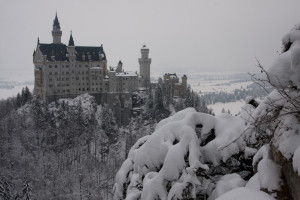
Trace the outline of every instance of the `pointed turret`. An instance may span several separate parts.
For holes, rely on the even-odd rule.
[[[60,26],[60,24],[58,20],[57,14],[57,12],[54,20],[53,23],[52,37],[53,35],[53,43],[56,44],[61,44],[61,40],[62,32]]]
[[[56,11],[56,15],[53,23],[53,26],[57,26],[55,27],[60,28],[60,24],[58,20],[57,13]]]
[[[72,36],[72,32],[71,32],[68,46],[75,46],[74,43],[73,37]]]

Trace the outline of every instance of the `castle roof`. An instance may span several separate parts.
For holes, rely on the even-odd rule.
[[[53,25],[53,26],[57,26],[55,27],[60,28],[60,24],[57,17],[57,12],[54,20]]]
[[[45,58],[49,61],[53,61],[52,60],[51,56],[55,56],[55,60],[58,61],[64,61],[68,60],[67,56],[67,46],[64,44],[57,44],[51,43],[53,44],[41,44],[40,43],[39,48],[42,53],[42,54],[48,56]]]
[[[68,46],[75,46],[74,43],[73,36],[72,38],[72,33],[71,33]]]
[[[103,55],[102,59],[105,60],[106,60],[106,56],[104,51],[102,45],[100,47],[82,46],[76,46],[75,49],[76,53],[77,51],[76,60],[79,61],[85,61],[81,59],[84,55],[86,61],[87,59],[88,61],[88,56],[90,55],[92,61],[99,61],[99,55]]]
[[[58,61],[68,61],[67,52],[67,46],[64,44],[56,44],[52,43],[50,44],[39,44],[39,49],[41,50],[42,54],[48,56],[45,58],[49,61],[53,61],[52,60],[51,56],[55,56],[55,60]],[[94,61],[98,61],[100,60],[99,55],[103,54],[102,60],[106,60],[106,56],[102,46],[98,47],[84,46],[75,46],[76,56],[76,60],[79,61],[88,61],[88,60]],[[90,59],[89,60],[89,55],[90,55]]]

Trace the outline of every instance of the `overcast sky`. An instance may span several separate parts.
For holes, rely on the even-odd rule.
[[[256,56],[264,66],[269,66],[276,57],[281,49],[281,39],[295,24],[300,22],[300,0],[294,0],[162,0],[117,0],[73,1],[53,0],[49,1],[33,0],[20,1],[10,0],[1,0],[0,5],[0,24],[1,28],[0,35],[0,73],[4,73],[8,69],[20,69],[20,72],[31,70],[33,75],[32,54],[37,42],[37,36],[42,43],[52,43],[52,37],[51,32],[56,10],[62,30],[62,42],[67,44],[72,29],[75,45],[90,46],[99,46],[103,44],[107,57],[109,66],[116,66],[118,61],[122,59],[125,69],[137,71],[141,45],[146,44],[150,49],[150,56],[152,60],[151,71],[157,71],[193,73],[191,72],[222,71],[232,71],[247,72],[256,70]]]

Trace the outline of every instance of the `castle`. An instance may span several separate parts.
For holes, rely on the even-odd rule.
[[[164,78],[164,84],[165,84],[171,88],[172,93],[172,97],[185,97],[187,88],[187,77],[188,76],[184,75],[181,77],[182,81],[180,84],[179,79],[176,74],[176,73],[173,74],[167,73],[166,72],[163,78]]]
[[[118,122],[124,124],[128,123],[130,116],[132,106],[131,97],[132,92],[141,88],[146,88],[150,86],[150,68],[151,60],[148,56],[150,50],[144,45],[141,49],[141,58],[139,58],[140,74],[132,72],[125,72],[121,60],[118,64],[116,68],[107,68],[107,61],[103,46],[76,46],[72,34],[70,36],[68,45],[61,43],[62,30],[56,13],[53,23],[53,28],[52,32],[53,40],[52,44],[40,43],[38,38],[37,46],[33,53],[34,73],[35,80],[34,89],[34,93],[39,98],[48,101],[53,101],[62,98],[73,98],[84,93],[88,93],[96,98],[97,103],[107,103],[114,110]]]

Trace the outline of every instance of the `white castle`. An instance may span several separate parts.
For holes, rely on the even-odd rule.
[[[150,84],[150,68],[151,60],[148,56],[150,50],[144,45],[141,50],[141,58],[139,58],[140,74],[136,72],[124,72],[121,60],[115,69],[111,67],[107,70],[107,61],[103,46],[76,46],[71,32],[68,45],[61,43],[61,39],[62,33],[59,21],[56,14],[53,24],[52,37],[53,35],[53,43],[49,44],[41,43],[38,38],[37,46],[33,53],[34,73],[35,80],[34,89],[34,93],[39,98],[48,101],[52,101],[61,98],[73,98],[84,93],[88,93],[96,98],[97,103],[107,103],[115,109],[113,110],[121,115],[127,109],[131,110],[131,93],[141,88],[147,88]],[[122,121],[122,116],[120,116],[120,121]]]

